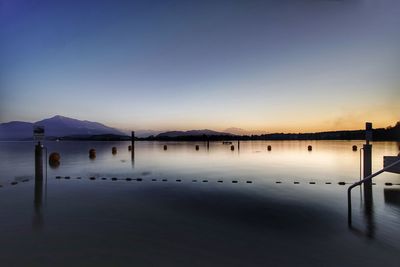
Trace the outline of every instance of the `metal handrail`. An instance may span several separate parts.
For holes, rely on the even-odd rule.
[[[357,182],[356,182],[349,187],[347,191],[348,203],[348,221],[350,225],[351,223],[351,190],[355,187],[360,185],[370,180],[380,174],[397,165],[398,164],[400,164],[400,160],[398,160],[393,163],[376,172]]]

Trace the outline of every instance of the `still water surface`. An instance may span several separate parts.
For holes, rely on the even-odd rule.
[[[352,152],[352,145],[362,146],[360,141],[251,141],[240,143],[240,151],[236,142],[234,151],[220,142],[210,143],[209,150],[204,142],[136,142],[134,158],[128,150],[129,142],[46,142],[48,152],[58,151],[61,155],[61,165],[57,168],[48,168],[47,184],[42,192],[34,190],[34,144],[30,142],[0,142],[0,228],[2,232],[0,239],[0,261],[7,266],[280,266],[374,266],[380,264],[397,267],[400,262],[400,185],[385,186],[387,182],[400,184],[400,174],[384,173],[375,179],[372,212],[365,212],[358,187],[353,192],[353,228],[348,228],[346,190],[349,185],[337,185],[342,181],[350,183],[359,180],[360,151]],[[398,144],[393,142],[374,142],[373,147],[373,172],[382,168],[382,155],[398,155]],[[89,148],[96,148],[97,156],[95,160],[88,159]],[[117,146],[118,153],[113,156],[110,149]],[[308,144],[313,146],[313,151],[307,151]],[[272,145],[272,151],[267,151],[267,145]]]

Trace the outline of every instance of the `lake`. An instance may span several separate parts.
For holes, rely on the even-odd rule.
[[[384,173],[374,179],[372,210],[366,210],[362,202],[363,197],[359,188],[353,190],[352,228],[347,225],[347,187],[360,178],[360,151],[363,141],[242,141],[239,148],[236,141],[229,145],[211,141],[209,147],[203,142],[136,142],[133,157],[128,148],[129,142],[45,142],[48,152],[58,152],[61,156],[61,164],[56,169],[48,166],[47,177],[43,190],[35,190],[34,173],[34,142],[0,142],[0,196],[1,214],[0,261],[3,266],[310,266],[399,266],[400,259],[400,174]],[[400,149],[397,142],[373,142],[373,172],[382,168],[384,155],[397,155]],[[90,159],[88,151],[92,148],[96,149],[96,159]],[[112,146],[117,148],[117,154],[112,155]],[[352,151],[353,144],[358,146],[358,151]],[[312,151],[307,150],[308,145],[312,145]]]

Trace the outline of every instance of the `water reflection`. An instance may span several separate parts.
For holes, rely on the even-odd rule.
[[[0,229],[5,229],[0,242],[0,255],[4,266],[29,266],[45,250],[44,257],[66,261],[65,266],[74,266],[78,261],[81,266],[188,266],[195,260],[199,266],[304,266],[319,265],[344,266],[378,266],[384,258],[387,266],[394,266],[400,246],[398,233],[389,230],[398,229],[400,190],[384,190],[384,203],[397,206],[392,209],[382,209],[383,197],[379,185],[373,188],[374,194],[364,196],[360,186],[360,198],[355,197],[355,225],[347,229],[346,220],[345,186],[338,186],[334,179],[347,181],[358,178],[358,154],[351,151],[350,142],[328,142],[314,143],[312,152],[307,151],[307,143],[293,142],[234,142],[237,151],[231,151],[230,146],[215,142],[200,143],[200,149],[196,152],[194,143],[168,143],[168,151],[163,150],[164,143],[152,142],[139,143],[129,151],[126,143],[65,143],[48,144],[64,156],[59,169],[49,169],[49,205],[47,205],[46,180],[35,182],[34,188],[24,185],[7,188],[0,193],[0,203],[5,203],[2,211],[8,219],[0,221]],[[133,177],[132,182],[102,180],[97,177]],[[99,151],[95,160],[89,158],[87,152],[93,146]],[[383,145],[377,145],[379,154],[389,154]],[[11,163],[3,173],[14,173],[21,170],[11,170]],[[119,152],[114,156],[109,152],[114,145]],[[55,179],[56,175],[71,176],[71,179]],[[380,182],[389,177],[395,181],[399,176],[382,176]],[[34,161],[21,157],[32,167]],[[89,180],[93,173],[99,173],[95,180]],[[192,183],[193,178],[208,183]],[[26,254],[22,257],[17,257],[22,249]],[[316,180],[316,184],[309,186],[310,179]],[[267,146],[271,143],[273,148],[268,153]],[[28,155],[33,154],[31,144]],[[248,180],[254,181],[249,185],[244,182]],[[141,182],[133,182],[138,176]],[[283,182],[278,185],[274,182],[278,180]],[[390,153],[394,150],[390,143]],[[178,258],[181,264],[174,262]],[[83,178],[75,179],[75,175]]]
[[[35,186],[33,226],[34,230],[46,234],[46,243],[37,243],[48,251],[58,253],[57,246],[72,248],[69,265],[73,266],[73,259],[86,265],[91,265],[86,256],[96,250],[96,256],[109,265],[118,257],[128,260],[131,265],[145,266],[148,259],[154,260],[153,266],[163,266],[166,261],[171,266],[187,266],[191,259],[204,259],[204,253],[217,250],[218,254],[206,254],[208,259],[212,257],[224,261],[219,265],[213,265],[209,262],[204,262],[204,266],[231,266],[235,264],[223,264],[237,262],[242,266],[264,266],[270,263],[274,266],[294,266],[301,259],[304,266],[317,265],[325,265],[326,259],[332,257],[331,266],[345,266],[354,258],[359,259],[366,249],[371,252],[364,256],[363,264],[353,266],[376,266],[383,252],[390,262],[398,251],[391,248],[384,250],[370,242],[362,242],[366,238],[375,239],[375,220],[372,205],[365,209],[361,226],[350,230],[358,235],[346,234],[343,217],[337,215],[332,205],[320,205],[317,200],[305,201],[306,195],[296,196],[300,189],[294,189],[288,192],[294,199],[273,190],[261,188],[235,189],[224,187],[215,188],[210,183],[206,186],[197,187],[182,183],[178,186],[169,183],[161,186],[144,182],[134,187],[128,182],[125,187],[120,183],[111,186],[101,182],[97,184],[95,190],[87,190],[93,183],[83,185],[80,181],[72,180],[54,186],[50,196],[53,204],[46,212],[49,221],[44,226],[43,206],[45,199],[44,183],[36,182]],[[178,257],[186,263],[177,265],[170,262]],[[331,251],[338,255],[349,255],[351,250],[351,257],[333,257]],[[155,251],[165,251],[162,255],[154,256]],[[36,247],[32,247],[32,255],[38,253]],[[74,216],[74,224],[70,224],[70,215]],[[108,251],[112,251],[115,257],[109,257]],[[291,258],[277,255],[295,255]],[[143,253],[150,258],[142,259]],[[37,234],[35,239],[42,241]],[[30,243],[22,237],[23,242]],[[330,199],[328,194],[324,199]]]
[[[398,207],[400,207],[400,189],[396,188],[385,188],[384,191],[384,199],[385,203],[392,205],[394,205]]]
[[[37,231],[42,229],[44,221],[43,218],[43,180],[35,179],[34,192],[34,211],[32,223],[33,227],[33,229]]]
[[[131,150],[131,161],[132,169],[134,169],[135,161],[135,147],[136,146],[132,145]]]
[[[364,190],[364,194],[360,193],[360,205],[361,203],[360,210],[362,211],[363,217],[363,222],[365,225],[365,231],[363,231],[355,226],[353,225],[352,220],[352,210],[350,207],[348,217],[349,215],[349,228],[352,232],[357,234],[358,235],[364,235],[372,240],[375,236],[375,231],[376,227],[375,223],[374,210],[372,188],[370,189],[372,190]]]
[[[369,190],[369,193],[364,195],[364,201],[365,205],[364,210],[364,219],[366,223],[366,235],[370,238],[374,238],[375,234],[375,226],[374,215],[373,202],[372,187],[370,192]]]
[[[58,151],[62,159],[61,164],[57,169],[49,169],[49,176],[83,176],[108,175],[129,176],[138,175],[144,171],[150,171],[160,176],[175,176],[185,177],[200,176],[210,179],[225,177],[236,177],[251,178],[258,181],[297,179],[306,181],[310,179],[323,182],[355,181],[359,176],[359,154],[352,151],[351,146],[355,144],[359,146],[361,142],[331,141],[310,142],[294,141],[240,141],[239,148],[237,141],[231,143],[235,145],[235,151],[231,151],[230,145],[225,145],[220,142],[204,142],[199,151],[194,150],[194,142],[168,142],[168,150],[163,150],[164,142],[137,142],[130,152],[127,148],[130,142],[45,142],[50,151]],[[9,182],[12,177],[33,174],[33,167],[31,163],[33,160],[32,143],[0,142],[0,182]],[[382,168],[382,155],[394,155],[399,152],[395,142],[387,143],[374,143],[373,164],[373,170]],[[381,179],[385,182],[398,183],[398,177],[394,174],[382,174]],[[96,158],[91,160],[88,156],[89,149],[96,149]],[[114,145],[118,150],[118,154],[113,157],[110,151]],[[309,143],[314,147],[312,152],[306,151]],[[268,145],[272,145],[272,151],[268,151]],[[132,164],[124,164],[130,160]]]

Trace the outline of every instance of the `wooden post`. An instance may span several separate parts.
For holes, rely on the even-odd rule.
[[[372,174],[372,145],[368,142],[372,141],[372,123],[367,122],[366,125],[366,144],[363,145],[363,154],[364,152],[363,161],[363,177],[365,178],[370,175]],[[372,205],[372,180],[368,180],[363,184],[364,190],[364,194],[365,204],[367,208],[371,207]]]
[[[131,156],[132,164],[134,164],[135,150],[135,133],[133,130],[131,133]]]
[[[35,181],[38,182],[42,182],[43,180],[43,147],[39,141],[38,143],[35,147]]]

